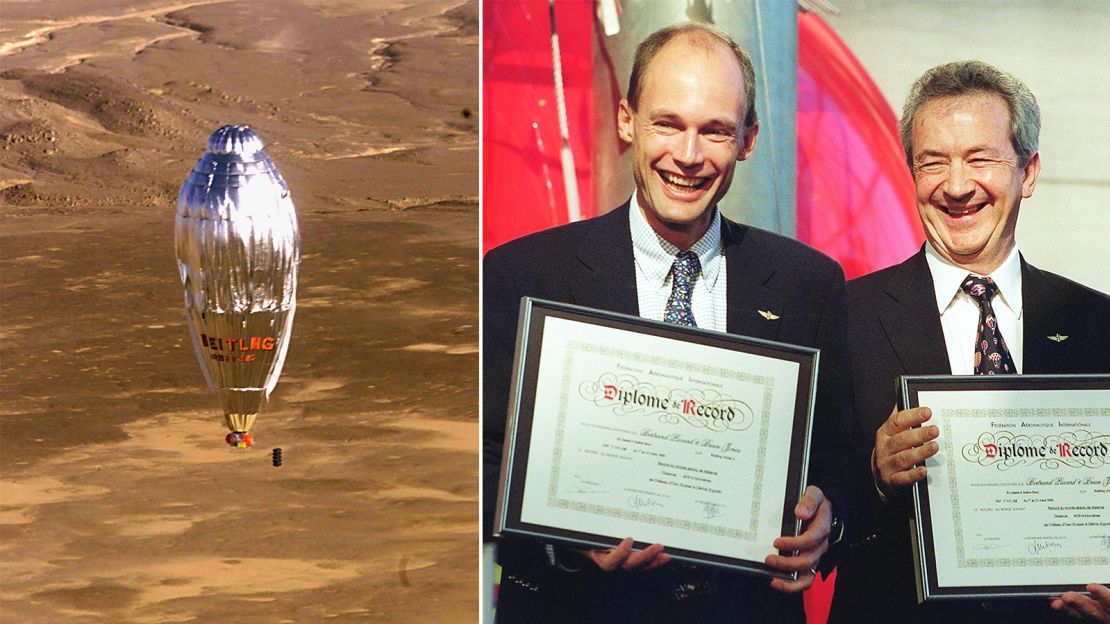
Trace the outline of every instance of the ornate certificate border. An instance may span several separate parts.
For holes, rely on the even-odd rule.
[[[799,527],[792,510],[805,488],[819,353],[816,349],[742,337],[525,297],[522,301],[497,508],[495,534],[531,538],[583,548],[613,547],[623,536],[593,534],[568,526],[540,525],[522,520],[523,499],[532,452],[532,431],[536,408],[538,370],[547,318],[564,319],[593,326],[675,340],[797,364],[797,387],[788,387],[756,371],[733,370],[699,361],[686,361],[660,353],[647,353],[567,339],[566,350],[555,373],[545,373],[546,378],[561,385],[558,405],[546,411],[555,413],[554,436],[564,435],[569,397],[574,394],[575,381],[570,374],[575,359],[603,355],[644,364],[751,384],[762,392],[762,400],[750,406],[750,423],[759,445],[746,463],[745,479],[754,479],[751,522],[744,526],[719,526],[699,517],[679,518],[640,509],[623,509],[615,506],[588,504],[559,496],[559,473],[566,470],[560,451],[564,446],[559,439],[544,456],[544,463],[552,465],[552,479],[543,486],[548,506],[587,512],[594,515],[626,519],[752,541],[760,513],[781,519],[781,534],[795,534]],[[758,561],[718,553],[667,546],[667,551],[674,559],[783,578],[793,578]],[[768,476],[765,465],[771,452],[789,459],[779,461],[788,467],[786,477],[776,476],[787,485],[778,495],[763,486]],[[789,422],[789,440],[771,444],[770,423]],[[793,397],[794,414],[775,413],[773,402],[779,396]],[[760,501],[782,501],[764,510]],[[637,543],[636,549],[649,544]]]

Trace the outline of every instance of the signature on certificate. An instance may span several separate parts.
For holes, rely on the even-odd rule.
[[[1104,535],[1100,537],[1100,543],[1103,550],[1110,551],[1110,535]]]
[[[704,519],[709,520],[721,516],[723,512],[720,504],[704,501],[702,501]]]
[[[1033,540],[1029,547],[1029,553],[1036,555],[1040,554],[1043,552],[1057,550],[1064,545],[1060,542]]]
[[[628,505],[634,509],[641,509],[651,507],[663,507],[662,503],[651,499],[642,497],[638,495],[633,495],[628,498]]]

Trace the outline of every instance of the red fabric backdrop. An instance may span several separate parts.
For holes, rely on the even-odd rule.
[[[924,239],[914,202],[913,185],[898,137],[896,117],[862,65],[826,22],[814,13],[798,13],[797,196],[796,237],[837,259],[850,279],[896,263],[911,255]]]
[[[561,145],[552,64],[551,27],[547,0],[486,2],[483,7],[483,148],[482,241],[483,251],[523,235],[564,223],[568,220],[560,154]],[[592,121],[592,42],[594,19],[593,0],[559,0],[556,12],[571,149],[574,155],[582,217],[594,216],[589,156],[594,132]]]

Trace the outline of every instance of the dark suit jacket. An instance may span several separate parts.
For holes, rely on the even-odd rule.
[[[837,475],[847,457],[848,360],[843,273],[834,261],[796,241],[722,219],[722,238],[727,267],[727,330],[731,333],[820,348],[820,368],[813,436],[811,483],[820,486],[833,502],[838,514],[845,518],[851,506],[839,486],[845,480]],[[639,310],[627,203],[607,215],[529,235],[489,251],[483,266],[483,457],[486,536],[490,535],[505,429],[507,404],[520,299],[524,295],[635,315]],[[526,586],[577,584],[578,589],[568,589],[563,599],[577,603],[576,622],[592,609],[584,595],[586,585],[608,587],[597,592],[597,601],[612,601],[614,591],[644,592],[642,585],[684,569],[676,563],[648,573],[592,575],[588,569],[567,579],[553,580],[541,568],[551,568],[535,545],[504,540],[499,547],[499,558],[503,566],[502,599],[507,599],[506,579],[532,575]],[[800,613],[800,600],[767,590],[767,579],[746,577],[741,580],[762,594],[757,601],[766,604],[789,604],[790,618]],[[781,318],[768,321],[756,311],[771,310]],[[501,615],[508,605],[497,605]],[[735,587],[721,593],[738,593]],[[641,617],[652,617],[651,609]]]
[[[883,505],[876,494],[870,469],[870,455],[876,430],[887,419],[896,402],[896,379],[899,375],[952,373],[924,249],[902,263],[854,280],[848,283],[853,387],[855,448],[861,452],[855,463],[856,499],[861,509],[839,567],[830,624],[869,622],[992,622],[1050,622],[1058,617],[1043,600],[1016,610],[984,610],[981,604],[962,602],[948,606],[917,605],[908,518],[912,511],[907,495],[896,496]],[[1110,373],[1110,297],[1059,276],[1034,268],[1022,260],[1023,374]],[[1047,338],[1059,334],[1070,337],[1057,343]]]

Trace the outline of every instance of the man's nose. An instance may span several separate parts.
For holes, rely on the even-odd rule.
[[[974,193],[975,187],[972,174],[968,169],[966,164],[961,162],[954,162],[949,166],[943,189],[946,195],[950,198],[957,201],[970,199]]]
[[[680,143],[677,147],[673,156],[677,164],[686,167],[700,166],[704,160],[704,155],[702,150],[701,139],[702,138],[696,129],[690,129],[681,134]]]

